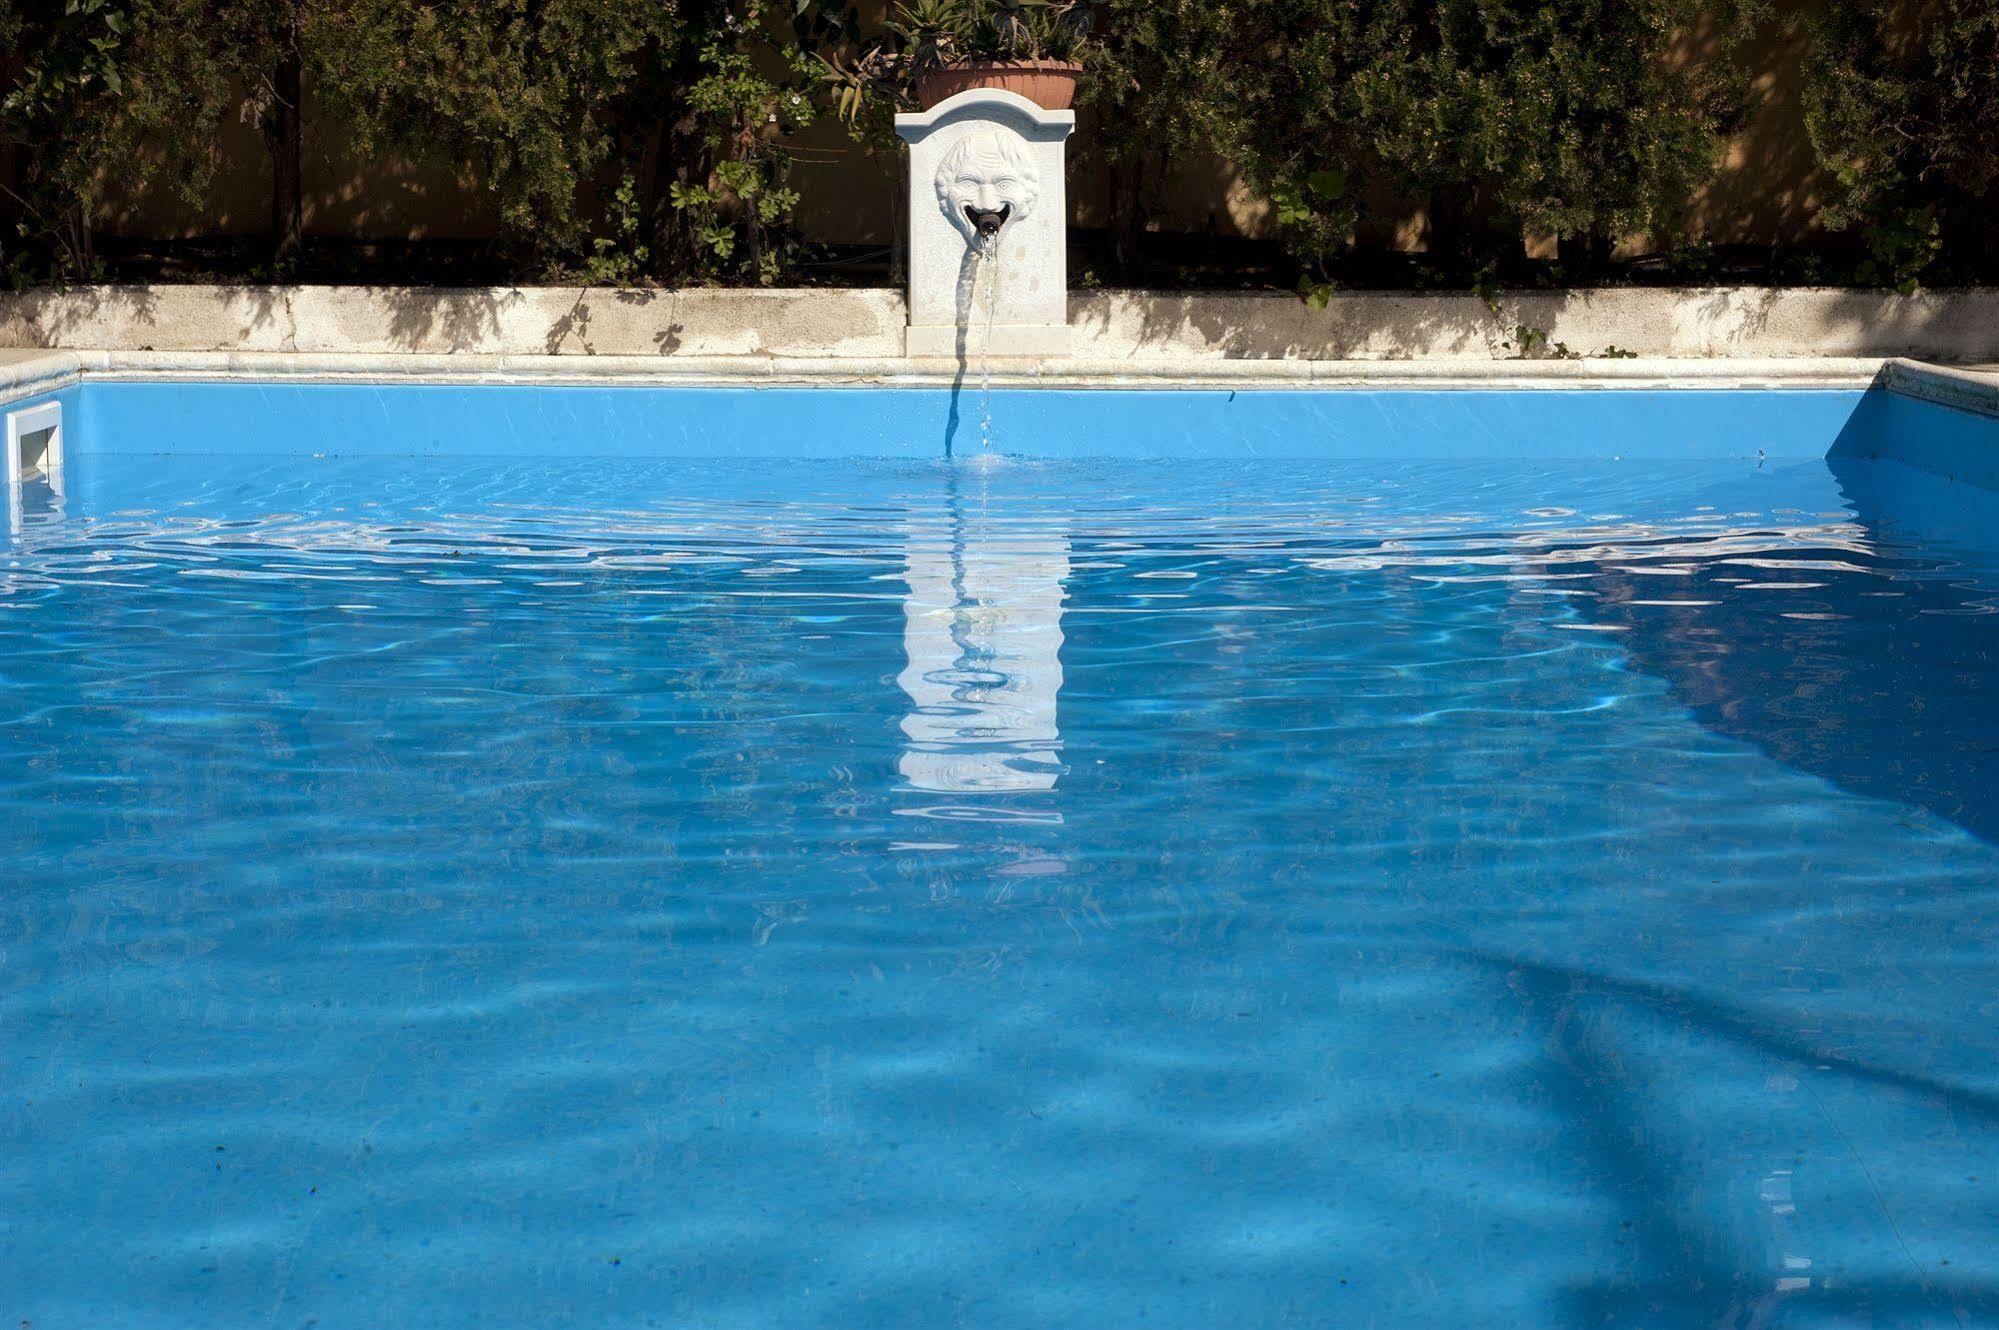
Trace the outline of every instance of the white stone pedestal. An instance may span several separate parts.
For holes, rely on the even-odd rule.
[[[976,89],[953,96],[929,111],[896,116],[896,131],[910,146],[910,250],[906,354],[912,357],[965,356],[983,351],[1002,357],[1070,355],[1071,341],[1067,319],[1065,143],[1076,122],[1072,111],[1048,111],[1016,94],[996,89]],[[990,341],[986,304],[976,226],[967,212],[1007,212],[997,234],[998,286],[991,291]]]

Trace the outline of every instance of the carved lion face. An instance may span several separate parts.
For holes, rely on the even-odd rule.
[[[977,243],[977,229],[972,213],[995,214],[1004,211],[1009,224],[1028,216],[1039,196],[1039,177],[1030,158],[1015,135],[997,130],[986,130],[966,136],[942,159],[935,181],[940,208],[971,245]]]

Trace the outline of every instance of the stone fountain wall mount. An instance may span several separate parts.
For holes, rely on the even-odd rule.
[[[909,146],[909,235],[907,356],[958,357],[985,352],[997,357],[1061,357],[1073,353],[1067,310],[1065,143],[1075,127],[1074,112],[1047,110],[1016,94],[998,89],[975,89],[953,96],[927,111],[896,116],[896,131]],[[997,285],[974,302],[981,258],[978,220],[998,218]],[[989,340],[987,298],[991,299]]]

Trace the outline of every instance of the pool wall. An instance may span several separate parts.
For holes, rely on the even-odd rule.
[[[1827,456],[1896,461],[1949,479],[1999,490],[1999,416],[1955,406],[1950,406],[1884,389],[1863,394]]]
[[[1161,379],[1093,372],[995,374],[992,407],[997,448],[1035,456],[1181,456],[1669,459],[1883,457],[1986,486],[1999,487],[1999,378],[1899,361],[1681,362],[1621,360],[1484,365],[1230,362],[1203,375]],[[954,375],[910,369],[882,378],[796,363],[779,375],[708,363],[639,372],[626,365],[557,369],[552,358],[403,357],[386,373],[388,358],[59,352],[0,362],[0,403],[63,402],[69,455],[151,454],[827,457],[922,457],[983,447],[978,386]]]
[[[124,382],[85,385],[76,430],[82,452],[349,455],[640,456],[915,457],[982,447],[979,395],[932,388],[855,391],[803,388],[369,385]],[[1183,390],[1000,389],[992,394],[995,445],[1010,453],[1043,456],[1183,456],[1516,458],[1822,456],[1855,412],[1861,393],[1852,390],[1732,391],[1315,390],[1263,392],[1195,388]]]

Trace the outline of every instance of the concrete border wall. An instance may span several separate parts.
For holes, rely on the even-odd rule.
[[[1079,355],[1290,358],[1321,360],[1515,359],[1530,329],[1541,337],[1531,354],[1545,357],[1561,348],[1581,358],[1617,353],[1670,358],[1912,357],[1955,362],[1999,360],[1999,289],[1921,292],[1911,296],[1877,291],[1737,287],[1500,293],[1494,308],[1470,294],[1342,293],[1318,311],[1294,297],[1274,294],[1100,293],[1071,298]]]
[[[1709,288],[1502,293],[1495,309],[1468,294],[1341,293],[1321,310],[1285,294],[1099,292],[1070,298],[1078,362],[1127,363],[1135,374],[1249,361],[1504,361],[1521,359],[1523,328],[1540,334],[1532,356],[1625,354],[1679,359],[1914,358],[1957,363],[1999,361],[1999,289],[1894,293],[1819,289]],[[656,361],[729,357],[887,362],[901,359],[905,308],[901,293],[887,290],[637,290],[558,288],[435,289],[359,287],[96,286],[0,295],[0,346],[120,351],[193,351],[639,358]]]
[[[88,286],[0,295],[0,346],[114,350],[545,355],[881,357],[901,354],[905,316],[901,293],[885,290],[688,290],[573,288],[433,288],[163,285],[159,286]]]

